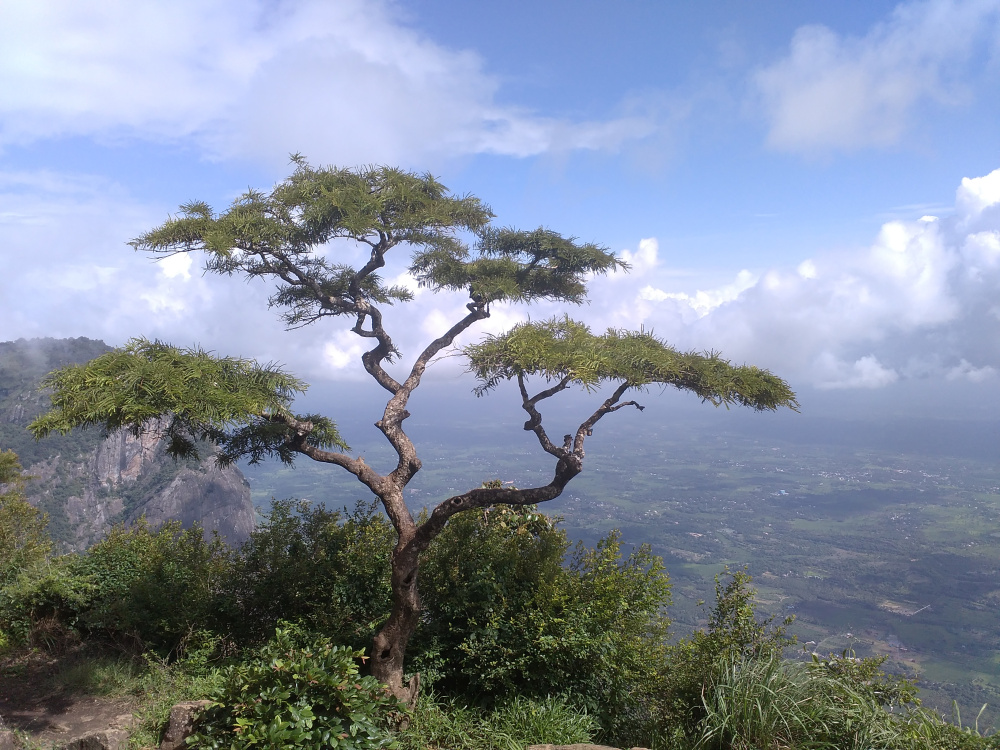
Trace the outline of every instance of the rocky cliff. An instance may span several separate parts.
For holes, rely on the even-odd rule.
[[[198,521],[209,532],[216,531],[231,544],[244,541],[252,530],[255,516],[248,483],[237,467],[220,468],[214,463],[212,446],[204,446],[199,461],[176,461],[166,455],[156,424],[137,438],[123,431],[106,437],[97,430],[84,430],[35,442],[26,431],[26,425],[49,404],[47,397],[37,391],[41,378],[52,369],[89,360],[109,349],[102,342],[85,339],[39,339],[0,343],[0,449],[15,449],[32,479],[26,488],[29,501],[49,513],[51,535],[68,549],[83,549],[104,536],[114,523],[131,523],[143,515],[154,526],[173,518],[188,526]]]

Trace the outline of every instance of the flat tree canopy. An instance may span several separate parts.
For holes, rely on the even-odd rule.
[[[52,410],[30,425],[36,438],[90,424],[139,433],[161,418],[170,452],[179,457],[194,454],[201,439],[218,443],[220,462],[274,457],[291,464],[299,455],[341,467],[356,476],[381,502],[398,535],[392,561],[393,611],[373,640],[372,672],[403,700],[414,701],[419,679],[403,684],[405,648],[418,623],[420,603],[417,581],[419,555],[456,512],[498,504],[527,505],[554,499],[583,468],[585,441],[605,415],[640,403],[622,398],[630,391],[671,385],[717,406],[744,406],[759,412],[798,407],[795,396],[783,379],[753,366],[731,364],[716,353],[679,352],[647,331],[609,330],[599,335],[568,317],[525,323],[462,349],[482,396],[507,379],[516,381],[527,418],[524,427],[556,461],[550,482],[532,488],[481,486],[445,499],[419,524],[404,504],[404,488],[422,466],[416,449],[403,427],[410,395],[419,386],[429,361],[501,303],[529,303],[540,300],[579,304],[586,300],[588,278],[628,267],[606,248],[541,228],[529,231],[493,227],[491,210],[475,196],[454,196],[433,177],[387,167],[315,168],[296,155],[294,173],[268,193],[248,191],[219,215],[202,202],[184,204],[179,215],[131,242],[134,248],[156,256],[203,252],[207,272],[268,280],[275,287],[269,301],[289,327],[308,326],[329,317],[346,317],[351,331],[371,344],[360,364],[390,396],[377,425],[397,454],[396,467],[382,475],[351,453],[330,417],[293,412],[294,398],[306,385],[277,367],[139,338],[84,365],[55,370],[44,383],[52,390]],[[378,273],[396,247],[409,253],[409,270],[423,288],[467,293],[466,313],[420,352],[403,354],[383,325],[383,307],[412,301],[410,290],[386,283]],[[572,434],[554,443],[543,428],[540,403],[572,387],[612,389]],[[364,266],[351,266],[337,253],[346,246],[370,249]]]

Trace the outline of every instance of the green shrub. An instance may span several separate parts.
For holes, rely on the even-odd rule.
[[[955,708],[954,723],[950,723],[931,711],[921,708],[911,712],[900,720],[901,735],[905,743],[899,746],[907,750],[914,748],[933,750],[1000,750],[1000,733],[995,732],[987,736],[979,733],[978,720],[970,727],[963,725],[956,703]]]
[[[420,583],[424,609],[420,626],[411,648],[411,668],[424,674],[443,693],[501,705],[519,696],[539,699],[569,690],[601,723],[605,735],[615,736],[618,724],[633,721],[634,697],[653,678],[667,623],[660,610],[669,600],[669,585],[660,561],[644,547],[623,558],[617,531],[589,550],[579,545],[571,554],[565,533],[534,507],[514,508],[499,506],[455,516],[422,559]]]
[[[514,739],[518,747],[531,744],[567,745],[588,742],[601,730],[595,718],[577,706],[565,696],[550,696],[539,699],[531,699],[519,696],[497,708],[485,717],[485,722],[496,731]]]
[[[142,519],[132,527],[115,527],[106,538],[89,549],[74,565],[76,572],[90,579],[94,588],[87,606],[79,614],[78,625],[96,635],[107,637],[138,652],[151,649],[165,655],[177,648],[190,631],[212,625],[222,583],[226,580],[231,563],[229,548],[219,539],[206,540],[199,525],[183,530],[178,522],[168,521],[155,531]]]
[[[824,659],[813,653],[811,667],[813,671],[828,675],[862,693],[878,705],[889,708],[919,704],[917,697],[918,689],[913,681],[905,678],[885,674],[881,669],[881,665],[887,660],[887,656],[859,658],[849,649],[838,655],[832,654]]]
[[[0,589],[7,585],[24,570],[40,563],[47,558],[51,550],[51,542],[45,530],[46,516],[28,503],[23,494],[24,479],[17,455],[10,451],[0,451],[0,530]]]
[[[1000,747],[1000,737],[982,737],[976,728],[960,728],[917,706],[911,683],[885,675],[878,669],[879,659],[834,658],[834,669],[829,663],[782,660],[778,654],[760,657],[723,659],[717,664],[703,698],[705,714],[688,746],[700,750],[754,750],[758,748],[793,748],[797,750],[868,750],[873,747],[888,750],[988,750]],[[905,704],[903,711],[897,711],[901,699]]]
[[[447,748],[451,750],[522,750],[526,745],[537,744],[565,745],[590,742],[599,729],[595,719],[560,695],[537,700],[520,697],[489,710],[465,705],[454,698],[444,698],[426,692],[420,696],[407,728],[398,735],[402,750],[426,750],[430,748]]]
[[[19,571],[18,575],[0,590],[0,630],[4,630],[11,646],[29,644],[50,650],[56,650],[73,636],[79,616],[88,606],[95,589],[93,579],[78,569],[79,558],[75,554],[57,557],[47,558]]]
[[[760,748],[782,747],[808,749],[867,750],[874,747],[883,748],[898,747],[899,731],[893,718],[864,688],[860,690],[849,680],[824,670],[811,669],[809,664],[782,659],[778,653],[768,655],[743,657],[731,653],[717,664],[703,699],[705,715],[699,726],[694,747],[709,750],[753,750]]]
[[[239,749],[256,747],[335,748],[355,750],[396,747],[389,728],[402,717],[402,706],[372,677],[360,677],[357,663],[362,654],[347,647],[333,646],[327,638],[308,638],[300,628],[278,628],[273,639],[263,646],[252,661],[227,668],[222,674],[223,686],[208,697],[216,703],[208,708],[200,721],[192,743],[199,747]]]
[[[229,631],[238,642],[259,643],[284,619],[323,633],[336,642],[361,648],[369,646],[373,634],[390,612],[389,561],[396,534],[386,518],[374,511],[374,506],[360,504],[350,515],[311,506],[306,501],[274,501],[269,514],[238,552],[227,586]]]
[[[669,731],[679,736],[693,736],[705,715],[704,697],[720,664],[759,660],[768,661],[795,641],[786,634],[791,617],[776,625],[773,618],[759,621],[756,616],[752,578],[745,570],[731,571],[727,568],[723,576],[716,576],[714,605],[710,613],[708,628],[681,640],[667,648],[659,667],[660,671],[654,691],[649,697],[651,724],[647,730],[655,735]]]

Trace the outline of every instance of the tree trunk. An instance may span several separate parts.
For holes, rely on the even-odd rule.
[[[401,535],[392,556],[391,567],[392,610],[389,618],[374,638],[371,667],[372,675],[382,683],[387,685],[395,697],[411,708],[415,706],[419,689],[419,674],[415,675],[404,685],[404,660],[407,646],[418,625],[420,609],[420,598],[417,584],[418,554],[412,542],[412,533]]]

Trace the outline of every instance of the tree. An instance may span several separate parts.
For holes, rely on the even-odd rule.
[[[51,542],[45,530],[47,520],[45,514],[30,505],[24,497],[23,489],[26,480],[16,454],[11,451],[0,450],[0,588],[8,584],[23,570],[45,559],[51,549]]]
[[[398,536],[391,559],[392,612],[373,640],[372,673],[405,701],[415,699],[418,677],[403,685],[405,649],[418,623],[420,604],[417,582],[419,556],[455,513],[500,504],[519,506],[552,500],[583,469],[585,441],[602,417],[638,402],[621,400],[628,391],[659,384],[689,391],[717,406],[735,404],[759,411],[798,406],[793,391],[778,377],[752,366],[734,366],[715,353],[678,352],[648,332],[608,331],[600,336],[567,317],[525,324],[463,350],[482,396],[506,380],[516,381],[528,419],[524,426],[555,461],[551,482],[533,488],[478,487],[446,499],[418,524],[404,503],[404,488],[422,466],[415,447],[404,429],[408,402],[433,357],[454,343],[458,335],[490,316],[491,305],[504,302],[530,303],[540,299],[578,304],[586,299],[586,279],[627,266],[604,247],[567,238],[549,230],[520,231],[492,227],[492,211],[475,196],[454,196],[433,177],[385,167],[352,169],[314,168],[296,155],[294,173],[268,193],[248,191],[221,214],[198,202],[182,205],[181,214],[129,243],[156,256],[203,251],[208,272],[274,281],[276,288],[269,300],[289,327],[306,326],[335,316],[354,321],[350,330],[372,344],[360,359],[364,369],[390,395],[377,426],[397,454],[396,466],[384,475],[350,453],[332,420],[322,415],[293,413],[292,400],[306,385],[276,367],[138,339],[85,365],[54,371],[45,382],[52,390],[52,410],[30,425],[35,437],[84,425],[100,425],[110,432],[124,427],[136,434],[155,418],[168,417],[165,432],[173,455],[191,455],[202,438],[218,443],[222,462],[275,456],[290,464],[299,455],[341,467],[354,475],[379,499]],[[410,248],[410,271],[424,288],[467,292],[467,313],[417,354],[399,379],[388,371],[403,355],[383,325],[382,306],[411,301],[408,289],[386,284],[378,274],[395,248]],[[613,392],[560,443],[550,439],[543,426],[540,404],[575,385],[591,390],[607,384]],[[346,243],[371,248],[368,260],[359,269],[337,261],[336,248]]]

